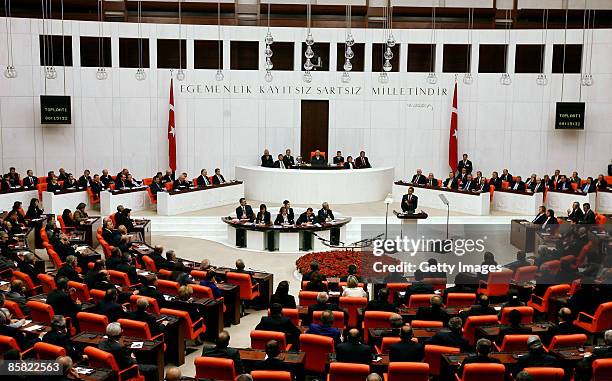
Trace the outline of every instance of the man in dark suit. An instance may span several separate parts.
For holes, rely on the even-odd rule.
[[[272,168],[273,164],[273,159],[271,155],[270,154],[268,149],[265,149],[263,154],[261,157],[261,166],[263,167]]]
[[[127,186],[127,181],[126,183],[127,176],[122,173],[116,177],[115,184],[115,189],[119,190],[121,189],[125,189]]]
[[[433,294],[434,290],[432,286],[428,284],[423,281],[425,277],[423,272],[419,269],[414,272],[415,281],[411,283],[411,285],[407,287],[405,294],[405,298],[404,303],[407,305],[409,302],[410,296],[414,294]]]
[[[427,181],[426,177],[422,174],[422,170],[421,169],[417,169],[416,172],[415,176],[414,174],[410,182],[412,184],[423,185],[427,183]]]
[[[210,186],[211,184],[210,180],[208,176],[207,171],[206,169],[202,169],[200,173],[200,177],[199,175],[197,179],[197,184],[199,187]]]
[[[408,193],[402,196],[401,207],[403,212],[412,213],[414,213],[418,205],[418,197],[412,193],[414,193],[414,189],[411,185],[408,189]]]
[[[287,343],[293,343],[294,346],[299,344],[300,329],[296,327],[288,317],[282,316],[282,305],[277,303],[273,303],[270,308],[270,316],[263,316],[255,328],[257,330],[261,330],[281,332],[285,333],[287,338]]]
[[[104,219],[104,227],[102,233],[103,238],[109,245],[117,247],[119,245],[121,238],[121,233],[117,230],[114,229],[112,220],[108,217]]]
[[[578,223],[583,219],[584,215],[584,214],[580,207],[580,203],[578,202],[573,202],[572,204],[572,208],[567,210],[567,219],[572,222],[577,223]]]
[[[368,159],[365,155],[365,151],[360,151],[360,153],[359,157],[355,160],[356,164],[355,165],[357,169],[367,168],[371,168],[371,165]]]
[[[554,176],[553,174],[550,178],[551,182],[556,182],[558,183],[561,178],[560,170],[558,169],[557,168],[554,172]]]
[[[580,185],[581,181],[581,179],[576,171],[573,171],[571,176],[568,179],[568,180],[570,183],[574,183]]]
[[[530,334],[532,331],[531,327],[526,327],[521,324],[522,320],[522,316],[520,310],[514,309],[509,312],[508,318],[508,325],[500,328],[499,337],[497,341],[501,344],[501,342],[506,335],[511,335]]]
[[[491,178],[489,180],[489,184],[494,186],[496,191],[502,188],[502,179],[499,177],[498,172],[494,171],[492,174]]]
[[[590,207],[590,203],[583,203],[584,214],[581,220],[578,221],[579,224],[588,224],[592,225],[595,224],[595,214],[591,208]]]
[[[70,281],[83,282],[82,278],[76,269],[77,265],[77,257],[70,255],[66,259],[63,265],[57,270],[56,278],[65,277]]]
[[[441,321],[444,325],[449,320],[449,316],[445,309],[442,308],[442,298],[437,295],[431,297],[430,302],[431,305],[426,307],[419,307],[414,320],[437,321]]]
[[[578,190],[584,194],[596,192],[597,188],[592,177],[588,177],[583,185],[578,184]]]
[[[127,318],[127,315],[122,306],[117,302],[118,298],[118,294],[117,290],[113,287],[106,290],[103,300],[99,301],[96,306],[96,310],[99,314],[107,316],[110,322],[114,322],[121,318]]]
[[[218,185],[218,184],[222,184],[226,182],[223,176],[220,172],[220,168],[216,168],[214,173],[215,173],[213,177],[213,184]]]
[[[472,175],[468,174],[466,177],[465,181],[462,184],[461,189],[467,191],[472,191],[478,188],[478,184],[473,180]]]
[[[566,179],[565,175],[561,175],[557,181],[556,187],[555,189],[559,191],[568,191],[572,190],[571,183]]]
[[[62,347],[65,349],[67,354],[76,361],[82,360],[82,354],[73,343],[70,339],[70,335],[66,326],[66,321],[64,317],[60,315],[54,315],[51,321],[51,330],[43,336],[42,341],[46,343]]]
[[[466,169],[464,168],[463,168],[457,172],[457,176],[456,177],[459,182],[463,185],[467,180],[468,174]]]
[[[164,250],[162,246],[158,245],[155,245],[152,252],[147,255],[154,261],[157,270],[166,268],[167,264],[166,265],[166,260],[163,256],[163,252]]]
[[[470,352],[473,348],[463,336],[462,331],[462,319],[458,317],[452,317],[448,322],[448,327],[451,331],[440,331],[430,338],[424,341],[425,344],[439,345],[460,348],[461,352]]]
[[[413,341],[413,331],[410,325],[406,324],[400,328],[400,332],[399,336],[401,341],[398,343],[392,344],[389,349],[389,362],[422,362],[424,355],[424,348],[422,344]]]
[[[319,292],[316,303],[308,306],[307,316],[303,319],[302,324],[307,327],[312,321],[312,316],[315,311],[324,311],[328,310],[333,311],[342,311],[336,304],[329,302],[329,295],[325,292]]]
[[[241,220],[246,220],[253,221],[255,217],[255,215],[250,205],[248,205],[245,198],[240,198],[239,200],[240,206],[237,207],[235,211],[236,211],[236,217]]]
[[[92,179],[90,175],[90,171],[87,169],[85,169],[83,175],[79,177],[78,182],[78,186],[82,188],[87,188],[91,185]]]
[[[24,314],[27,315],[30,313],[29,309],[26,304],[27,300],[26,293],[27,289],[24,283],[20,279],[16,279],[11,282],[9,291],[6,295],[6,300],[12,301],[18,304],[19,307]]]
[[[284,163],[286,168],[290,168],[295,165],[295,161],[293,156],[291,155],[291,151],[290,149],[286,149],[285,156],[284,154],[283,161]]]
[[[104,184],[105,188],[108,188],[113,180],[109,173],[108,169],[104,169],[102,170],[102,174],[100,177],[100,181]]]
[[[287,208],[283,206],[283,207],[280,208],[279,212],[276,217],[274,223],[276,225],[280,225],[287,224],[291,225],[295,223],[295,222],[292,215],[289,215]]]
[[[318,211],[317,218],[320,223],[324,223],[325,222],[329,219],[330,220],[334,220],[334,215],[327,202],[323,202],[322,204],[322,208]]]
[[[139,295],[145,296],[156,299],[158,306],[164,305],[162,304],[165,303],[165,299],[163,295],[157,288],[158,280],[156,276],[152,276],[148,281],[143,280],[143,285],[139,291]]]
[[[136,310],[127,313],[127,318],[133,320],[139,321],[147,323],[150,330],[151,335],[154,336],[164,332],[167,325],[169,321],[164,321],[160,323],[157,322],[157,317],[151,313],[147,312],[149,306],[149,302],[145,297],[141,297],[137,299],[136,306]]]
[[[546,184],[542,180],[540,177],[536,177],[536,180],[529,185],[529,190],[530,190],[534,193],[540,193],[544,192],[546,188]]]
[[[318,262],[314,261],[313,260],[310,264],[310,271],[302,275],[302,281],[310,281],[311,275],[316,272],[317,274],[319,271],[319,266]]]
[[[125,208],[116,213],[115,216],[116,225],[118,226],[122,226],[122,225],[126,228],[128,232],[132,232],[134,230],[134,226],[131,217],[130,212],[131,214],[131,209],[127,208]]]
[[[512,184],[511,189],[517,191],[524,191],[526,190],[526,186],[524,181],[523,183],[521,176],[517,176],[516,179],[516,181]]]
[[[429,173],[427,178],[426,181],[425,185],[429,187],[438,187],[438,180],[434,177],[433,173]]]
[[[16,171],[15,167],[10,167],[9,169],[9,173],[7,173],[9,180],[10,183],[12,187],[20,187],[21,185],[20,177],[18,173]]]
[[[20,271],[28,275],[35,285],[40,283],[37,277],[38,274],[43,273],[34,265],[36,257],[33,252],[28,252],[23,256],[23,260],[18,263],[19,272]]]
[[[99,175],[95,174],[90,184],[90,188],[93,194],[97,197],[99,197],[100,193],[106,188],[105,186],[100,179]]]
[[[472,162],[468,159],[468,155],[464,153],[460,162],[459,160],[457,167],[458,171],[460,171],[464,168],[465,168],[467,173],[471,174],[473,167]]]
[[[272,167],[275,168],[285,169],[289,168],[285,165],[284,156],[281,154],[279,154],[276,161],[274,162]]]
[[[444,188],[453,189],[458,189],[459,185],[459,179],[455,177],[453,172],[450,172],[448,177],[444,180],[443,185]]]
[[[191,184],[190,183],[187,179],[187,174],[182,172],[178,179],[174,181],[173,185],[173,189],[176,190],[181,190],[189,188]]]
[[[592,351],[591,356],[586,357],[576,365],[576,381],[588,381],[592,380],[592,366],[594,361],[602,359],[608,359],[612,358],[612,328],[604,332],[604,345],[600,346],[594,347]]]
[[[327,165],[327,161],[324,156],[323,157],[318,149],[317,151],[316,149],[315,154],[311,159],[310,164],[313,166],[325,166]]]
[[[349,331],[345,342],[336,346],[336,361],[340,362],[349,363],[367,364],[368,365],[373,361],[373,355],[371,349],[368,345],[362,344],[359,330],[352,328]]]
[[[597,190],[603,190],[607,189],[608,184],[603,174],[599,174],[601,175],[598,175],[596,182],[595,180],[595,185]]]
[[[279,343],[275,340],[270,340],[266,345],[265,349],[266,355],[265,360],[257,361],[253,366],[253,370],[285,371],[289,372],[293,372],[293,366],[279,358],[278,358],[281,352]]]
[[[496,315],[497,315],[497,311],[489,305],[490,303],[489,299],[487,295],[481,294],[477,300],[477,304],[473,305],[467,310],[461,311],[460,317],[464,320],[471,316]]]
[[[244,372],[244,368],[241,360],[239,352],[237,349],[229,347],[230,339],[230,334],[226,330],[222,330],[218,335],[215,341],[215,347],[204,347],[202,354],[203,357],[208,357],[223,358],[230,359],[234,361],[234,367],[236,374],[240,374]]]
[[[23,178],[23,187],[26,188],[31,189],[36,188],[36,187],[39,183],[39,179],[35,176],[33,175],[33,171],[29,168],[26,173],[26,177]]]
[[[71,318],[72,324],[76,326],[79,322],[76,318],[77,313],[81,311],[81,304],[73,301],[68,292],[68,279],[64,277],[56,278],[56,289],[52,291],[47,295],[46,304],[51,305],[55,314]]]
[[[317,223],[316,222],[316,217],[312,208],[308,207],[306,211],[299,216],[296,222],[296,225],[301,225],[310,223],[311,224]]]
[[[503,169],[502,174],[500,177],[502,181],[507,182],[512,186],[513,182],[513,178],[511,174],[509,173],[508,169]]]
[[[114,322],[109,324],[106,329],[106,337],[101,340],[98,344],[98,348],[113,355],[119,369],[123,370],[133,365],[137,364],[140,371],[145,377],[146,381],[153,381],[158,379],[158,370],[156,365],[142,364],[137,362],[134,354],[128,347],[124,346],[121,342],[122,329],[119,323]]]
[[[572,334],[581,333],[581,330],[573,324],[573,315],[571,310],[567,307],[563,307],[558,311],[557,316],[558,321],[557,325],[552,325],[548,330],[542,337],[543,342],[549,345],[553,337],[559,335],[568,335]]]
[[[347,158],[346,162],[343,164],[343,168],[348,169],[355,169],[356,167],[356,163],[354,162],[353,157],[349,155]]]
[[[344,162],[344,158],[342,155],[341,151],[337,151],[336,157],[335,155],[333,158],[333,164],[336,165],[342,165]]]
[[[543,345],[538,336],[530,336],[527,341],[528,353],[519,357],[512,373],[515,376],[524,369],[530,367],[562,367],[557,358],[549,354],[544,350]]]
[[[510,263],[504,266],[504,267],[516,272],[517,269],[521,267],[530,266],[531,264],[526,258],[526,252],[521,250],[518,250],[516,254],[516,261]]]
[[[369,301],[365,308],[365,311],[377,311],[396,312],[398,307],[389,302],[389,289],[385,288],[381,288],[378,292],[376,299]]]
[[[471,363],[490,363],[501,364],[501,361],[499,359],[490,357],[489,354],[492,349],[492,345],[491,341],[485,338],[482,338],[477,341],[476,346],[476,355],[471,355],[465,358],[462,362],[458,370],[457,374],[461,376],[463,374],[464,366]]]
[[[488,192],[490,191],[490,187],[486,179],[487,178],[481,177],[479,181],[475,181],[477,185],[477,186],[475,189],[476,191],[481,192]]]
[[[151,191],[151,192],[156,198],[157,193],[166,191],[165,187],[161,181],[160,177],[156,176],[154,176],[151,184],[149,187]]]

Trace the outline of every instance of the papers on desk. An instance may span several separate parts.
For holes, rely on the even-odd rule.
[[[142,245],[137,245],[136,248],[141,250],[145,250],[149,248],[147,245],[144,245],[140,244]]]
[[[33,321],[31,320],[25,320],[24,323],[24,325],[27,325],[31,323]]]
[[[143,270],[139,270],[138,273],[138,275],[147,276],[151,274],[150,272]]]
[[[75,368],[75,369],[78,374],[82,374],[87,375],[94,373],[95,370],[90,368],[76,367]]]
[[[74,250],[78,252],[81,253],[87,249],[87,246],[77,246]]]
[[[131,346],[129,347],[132,349],[141,349],[143,348],[143,344],[145,344],[142,342],[132,342]]]
[[[2,280],[0,280],[0,286],[3,286],[9,284],[10,282]]]
[[[167,301],[172,301],[174,298],[173,297],[169,295],[163,294],[164,299]]]
[[[496,306],[494,307],[495,311],[501,311],[502,307],[500,306]]]
[[[23,329],[30,332],[41,330],[44,328],[44,327],[40,325],[35,324],[28,327],[24,328]]]

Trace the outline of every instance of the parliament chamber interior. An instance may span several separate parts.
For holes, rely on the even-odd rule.
[[[592,381],[612,379],[612,0],[4,0],[0,6],[0,370],[1,380],[166,381]]]

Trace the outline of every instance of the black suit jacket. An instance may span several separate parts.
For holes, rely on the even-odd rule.
[[[101,181],[107,188],[111,182],[113,182],[112,176],[108,175],[107,176],[101,175],[100,178]]]
[[[162,192],[166,190],[166,188],[162,185],[161,181],[160,183],[157,183],[153,182],[149,187],[152,193],[155,195],[159,192]],[[198,183],[199,185],[199,180]]]
[[[558,190],[564,191],[568,191],[572,190],[571,184],[570,182],[566,180],[565,182],[559,181],[558,181],[555,189]]]
[[[56,289],[47,295],[46,304],[51,305],[55,314],[60,315],[68,316],[74,319],[76,315],[82,308],[74,302],[68,294],[60,290]]]
[[[103,238],[109,245],[114,246],[118,246],[120,242],[121,238],[121,233],[120,233],[116,230],[111,230],[107,228],[104,228],[102,234]]]
[[[467,364],[476,363],[486,363],[501,364],[501,360],[487,356],[476,355],[473,355],[466,357],[461,364],[459,368],[457,373],[461,376],[465,365]]]
[[[316,221],[316,217],[314,213],[309,217],[308,217],[306,212],[303,212],[298,218],[296,222],[297,226],[298,225],[308,222],[315,223]]]
[[[424,348],[422,344],[411,341],[401,341],[401,342],[393,344],[389,347],[389,362],[422,362],[424,355]]]
[[[67,334],[60,333],[54,330],[51,330],[43,336],[42,340],[43,342],[62,347],[66,349],[68,354],[73,360],[77,360],[81,358],[81,353],[74,345]]]
[[[264,360],[255,362],[253,365],[253,370],[262,370],[279,371],[283,371],[292,372],[293,368],[290,364],[280,359],[276,358],[271,358],[269,357]]]
[[[333,164],[339,165],[338,164],[344,163],[344,157],[341,156],[337,157],[339,156],[334,156],[333,159]]]
[[[211,185],[210,179],[209,179],[207,175],[206,177],[201,175],[199,177],[198,175],[197,182],[198,186],[207,186]]]
[[[442,321],[445,325],[450,317],[445,310],[440,308],[434,308],[430,306],[425,307],[419,307],[416,314],[415,320],[438,321]]]
[[[458,334],[451,332],[444,331],[440,331],[430,338],[425,340],[425,344],[430,344],[446,346],[460,348],[462,352],[470,352],[472,349],[472,347],[466,339],[459,333]]]
[[[19,272],[20,271],[28,275],[34,283],[35,284],[39,284],[40,282],[37,277],[37,276],[40,272],[31,264],[23,262],[18,263]]]
[[[136,363],[135,359],[131,357],[131,351],[125,346],[114,340],[106,338],[99,341],[98,348],[104,351],[112,354],[120,370],[122,370]]]
[[[258,212],[256,216],[256,223],[263,223],[267,225],[271,224],[271,216],[270,212],[267,211],[263,213],[262,212]]]
[[[28,188],[34,188],[39,184],[39,180],[38,178],[34,176],[30,177],[27,176],[23,178],[23,187]]]
[[[117,226],[124,225],[128,231],[129,232],[133,232],[134,228],[132,220],[122,213],[115,213],[115,218]]]
[[[355,163],[354,161],[352,162],[345,162],[344,161],[343,168],[348,169],[353,169],[357,168]]]
[[[357,169],[366,168],[371,168],[371,165],[367,157],[357,157],[355,160],[355,164]]]
[[[329,209],[326,210],[322,208],[318,211],[317,218],[320,223],[325,222],[327,218],[334,219],[334,216],[332,211],[333,210]]]
[[[446,178],[448,179],[444,180],[443,185],[445,187],[453,189],[458,189],[458,187],[459,183],[457,178]]]
[[[418,205],[418,198],[416,195],[412,194],[409,201],[409,196],[410,195],[406,194],[402,196],[401,206],[402,210],[402,211],[406,212],[410,211],[414,212],[416,209]]]
[[[224,179],[223,175],[219,174],[220,175],[214,175],[213,178],[213,184],[218,184],[225,183],[225,179]]]
[[[465,169],[466,167],[466,171],[469,175],[472,172],[473,166],[471,161],[470,160],[466,160],[465,162],[462,160],[458,162],[457,168],[460,173],[464,167]]]
[[[301,331],[293,324],[289,318],[282,316],[264,316],[254,329],[259,330],[263,330],[281,332],[285,333],[287,337],[287,342],[296,344],[298,342]]]
[[[120,304],[113,302],[108,302],[101,300],[103,301],[98,302],[96,306],[97,313],[107,316],[110,322],[114,322],[121,318],[127,318],[127,315]]]
[[[568,216],[568,220],[572,221],[576,223],[580,222],[583,219],[584,215],[583,211],[579,208],[576,209],[571,211],[569,215]]]
[[[295,161],[293,156],[285,156],[287,155],[283,156],[283,161],[285,165],[285,167],[289,168],[290,167],[295,165]]]
[[[78,186],[84,188],[86,188],[91,184],[92,180],[91,176],[84,177],[86,176],[84,175],[82,175],[78,180]]]
[[[273,159],[271,155],[262,155],[261,158],[261,166],[271,168],[273,165]]]
[[[539,193],[544,192],[545,188],[545,186],[544,182],[540,182],[540,184],[538,184],[534,183],[530,184],[529,189],[534,193]]]
[[[173,184],[173,189],[175,190],[179,190],[189,188],[190,184],[191,185],[189,181],[186,180],[182,181],[179,179],[180,180],[175,180]]]
[[[438,179],[434,178],[431,179],[427,178],[425,184],[426,185],[432,187],[438,187]]]
[[[141,311],[137,310],[138,311],[131,311],[126,314],[128,319],[144,322],[148,325],[151,335],[153,336],[157,335],[163,331],[163,326],[158,323],[156,316],[145,311]]]
[[[60,190],[63,188],[57,183],[58,184],[49,183],[51,182],[47,183],[47,191],[50,192],[55,192]]]
[[[526,190],[526,186],[524,182],[522,181],[518,182],[516,182],[512,184],[510,189],[513,190],[521,191],[525,191]]]
[[[240,355],[238,350],[230,347],[223,348],[215,347],[208,348],[204,347],[202,353],[202,357],[210,357],[230,359],[234,360],[234,367],[236,374],[241,374],[245,371],[241,360]]]
[[[140,295],[150,297],[156,299],[157,303],[160,308],[166,303],[165,299],[163,295],[160,291],[158,291],[156,287],[152,286],[147,286],[141,288],[139,293]]]
[[[359,343],[351,343],[348,342],[337,345],[336,350],[336,361],[340,362],[351,363],[366,364],[370,364],[373,358],[371,348],[367,345]]]
[[[535,217],[532,221],[532,223],[537,224],[542,224],[546,221],[546,217],[547,218],[545,213],[543,213],[535,216]]]
[[[421,184],[423,185],[427,183],[427,179],[424,175],[420,174],[422,175],[414,174],[411,180],[411,183],[416,184]]]
[[[515,376],[524,369],[530,367],[561,367],[561,365],[557,358],[553,356],[548,354],[541,349],[536,352],[530,352],[524,355],[519,357],[516,364],[514,368],[513,375]]]
[[[377,311],[396,312],[397,310],[396,306],[395,306],[387,301],[373,300],[369,301],[365,308],[365,311]]]
[[[583,224],[595,224],[595,212],[594,214],[593,210],[590,209],[585,213],[583,213],[583,217],[582,219],[578,221],[578,223]]]
[[[282,215],[281,214],[277,214],[274,224],[276,225],[280,225],[284,223],[284,219]],[[287,222],[290,224],[294,224],[294,219],[292,215],[288,214],[287,215]]]
[[[509,183],[511,186],[513,183],[513,178],[511,174],[509,173],[506,175],[502,174],[500,177],[502,181],[510,182]]]
[[[79,282],[83,282],[82,281],[77,271],[71,266],[67,264],[65,264],[61,266],[56,275],[56,278],[62,277],[66,277],[67,278],[71,281]]]
[[[101,182],[91,182],[90,188],[93,194],[100,194],[105,188],[104,184]]]
[[[498,177],[494,179],[493,178],[489,179],[489,185],[494,185],[495,189],[498,190],[502,188],[502,182],[501,178]]]
[[[324,156],[320,155],[319,157],[315,156],[312,157],[310,163],[313,166],[323,166],[327,165],[327,161]]]
[[[581,333],[581,330],[578,328],[571,322],[560,322],[556,325],[549,327],[548,331],[543,335],[542,340],[546,345],[549,345],[553,337],[557,335],[565,335]]]
[[[247,218],[252,221],[255,217],[255,215],[250,205],[245,205],[245,209],[246,215]],[[243,217],[243,213],[242,206],[238,206],[235,211],[236,211],[236,215],[238,219],[242,219]]]
[[[478,184],[473,180],[469,181],[466,180],[466,181],[462,183],[461,189],[469,191],[472,191],[478,188]]]

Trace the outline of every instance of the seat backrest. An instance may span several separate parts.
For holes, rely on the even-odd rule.
[[[66,349],[62,347],[42,342],[37,342],[33,347],[36,354],[36,358],[40,360],[54,360],[61,356],[66,356]]]
[[[106,328],[109,323],[109,320],[107,316],[99,314],[84,312],[77,313],[77,317],[81,331],[89,331],[104,334],[106,333]]]
[[[178,291],[180,287],[179,283],[174,281],[159,279],[157,284],[157,288],[161,293],[175,296],[178,295]]]
[[[190,274],[194,280],[199,281],[203,280],[206,278],[207,272],[208,271],[198,270],[191,270]]]
[[[517,283],[523,283],[535,280],[538,269],[538,267],[536,266],[523,266],[518,268],[517,267],[513,280]]]
[[[432,328],[443,327],[443,323],[442,321],[438,321],[418,320],[412,320],[410,325],[414,328]]]
[[[498,320],[497,315],[484,315],[480,316],[469,316],[466,320],[464,327],[464,333],[463,331],[464,338],[468,340],[471,345],[474,345],[475,341],[475,332],[477,328],[481,326],[492,325],[497,324]]]
[[[520,352],[528,350],[527,341],[532,334],[519,334],[517,335],[505,335],[501,344],[500,351],[513,352]]]
[[[563,381],[565,373],[562,368],[544,367],[529,367],[524,369],[533,379],[535,381]]]
[[[37,278],[40,282],[44,293],[49,293],[56,289],[55,279],[51,276],[47,274],[39,274],[38,273]]]
[[[135,311],[137,309],[136,304],[138,299],[140,298],[144,298],[148,300],[149,304],[147,311],[154,314],[159,315],[160,313],[160,309],[156,299],[155,298],[139,295],[130,295],[130,301],[131,309]]]
[[[252,291],[251,276],[248,274],[244,273],[226,272],[227,282],[239,286],[240,290],[240,295],[241,299],[251,299],[252,295]]]
[[[148,324],[145,322],[128,319],[118,319],[117,322],[119,322],[123,331],[123,335],[130,337],[133,337],[145,339],[151,339],[152,336]]]
[[[303,291],[299,291],[298,297],[299,303],[300,306],[304,306],[306,307],[317,303],[317,298],[318,292],[312,291],[305,291],[301,290]]]
[[[185,337],[192,337],[194,332],[193,327],[193,322],[188,312],[186,311],[173,309],[163,308],[160,311],[161,314],[163,314],[175,316],[185,321],[184,328],[185,326]]]
[[[344,329],[344,312],[342,311],[332,311],[332,312],[334,319],[332,326],[336,328]],[[320,320],[323,313],[323,311],[313,311],[313,322],[320,323]]]
[[[251,375],[254,381],[292,381],[292,377],[290,372],[284,371],[276,371],[260,370],[255,371],[251,371]]]
[[[32,279],[31,279],[29,275],[20,271],[13,271],[12,274],[12,279],[15,280],[21,280],[24,284],[28,290],[32,290],[36,287],[35,286]]]
[[[283,317],[288,317],[295,326],[299,326],[300,324],[300,320],[299,311],[296,307],[296,309],[290,308],[283,308],[281,313]],[[269,310],[268,313],[269,315]]]
[[[0,335],[0,353],[4,353],[9,350],[15,350],[20,351],[20,348],[16,340],[12,337],[8,336]]]
[[[551,260],[546,262],[545,262],[540,265],[540,271],[545,271],[555,275],[559,272],[560,268],[560,260]]]
[[[111,369],[115,371],[119,371],[120,370],[116,361],[111,353],[104,351],[93,346],[87,346],[84,350],[84,354],[87,355],[89,364],[91,367]]]
[[[260,330],[254,330],[250,332],[251,346],[252,349],[258,349],[265,350],[266,344],[271,340],[276,340],[279,344],[280,350],[286,350],[286,334],[283,332],[270,331]]]
[[[388,369],[388,374],[387,381],[404,381],[408,380],[413,381],[428,381],[429,377],[429,364],[425,363],[413,362],[394,362],[389,364]]]
[[[154,261],[149,256],[145,255],[144,254],[141,258],[145,265],[146,270],[153,272],[157,272],[157,269]]]
[[[603,331],[610,328],[610,323],[612,320],[612,302],[601,303],[595,312],[594,317],[594,331]]]
[[[88,291],[90,292],[90,294],[93,299],[93,301],[97,303],[98,302],[104,299],[105,293],[105,291],[96,289],[92,289]]]
[[[398,297],[398,293],[401,292],[406,291],[406,290],[411,284],[412,283],[403,282],[399,282],[397,283],[388,283],[387,282],[386,287],[389,291],[389,301],[390,303],[394,303],[396,298]]]
[[[567,294],[571,287],[567,284],[561,284],[557,285],[552,285],[548,287],[543,296],[542,308],[545,310],[548,310],[548,304],[551,298],[559,296],[563,296]]]
[[[385,354],[389,352],[391,344],[392,345],[398,343],[402,340],[401,339],[400,337],[383,337],[382,340],[380,350],[382,354]]]
[[[195,377],[199,379],[210,379],[226,381],[234,381],[236,377],[234,367],[234,361],[231,359],[207,357],[197,357],[194,362],[196,370],[196,374]]]
[[[357,310],[360,308],[365,308],[368,302],[367,298],[353,297],[339,297],[339,307],[345,309],[348,313],[349,316],[347,324],[348,327],[355,327],[358,322],[358,315]]]
[[[81,302],[88,302],[91,298],[91,294],[90,296],[89,290],[86,284],[72,281],[69,281],[68,284],[69,288],[74,288],[76,292],[76,294],[78,298]]]
[[[509,315],[512,310],[518,310],[521,314],[521,324],[530,324],[533,320],[534,310],[532,307],[522,306],[518,306],[516,307],[506,307],[502,309],[502,316],[501,314],[500,324],[508,324],[509,320]]]
[[[463,374],[461,380],[464,381],[504,381],[505,371],[505,367],[503,364],[483,363],[471,363],[464,366]]]
[[[26,304],[30,311],[30,316],[33,321],[38,322],[50,323],[52,318],[54,315],[53,308],[48,304],[37,301],[28,301]]]
[[[488,275],[486,294],[490,296],[501,296],[507,294],[509,289],[510,281],[514,275],[513,270],[505,269],[499,272],[490,272]]]
[[[123,272],[115,270],[107,270],[110,278],[111,283],[116,284],[123,286],[131,286],[131,283],[127,274]]]
[[[599,359],[594,361],[592,365],[593,373],[593,381],[612,381],[612,359]]]
[[[368,342],[369,334],[368,332],[370,328],[391,328],[389,318],[395,313],[383,311],[366,311],[364,314],[364,320],[363,324],[364,332],[364,341]]]
[[[463,307],[470,306],[475,304],[476,298],[476,293],[448,293],[447,298],[446,307]]]
[[[414,308],[430,306],[431,302],[430,304],[431,297],[435,296],[435,294],[414,294],[410,296],[408,308]]]
[[[10,300],[5,300],[4,302],[4,306],[8,309],[11,314],[17,318],[21,319],[25,317],[18,303]]]
[[[370,371],[369,365],[360,364],[346,363],[335,362],[330,364],[329,368],[328,381],[347,381],[364,380],[368,375]]]
[[[300,350],[306,353],[304,360],[304,370],[320,373],[326,372],[325,371],[329,353],[334,353],[334,340],[330,337],[311,334],[301,334],[299,338],[300,346]]]
[[[441,356],[444,354],[451,354],[460,352],[459,348],[443,346],[435,345],[425,345],[425,353],[423,362],[429,364],[429,373],[434,376],[439,376],[441,368]]]
[[[209,287],[195,284],[191,284],[190,286],[193,290],[193,296],[197,298],[214,299],[214,296],[211,288]]]

